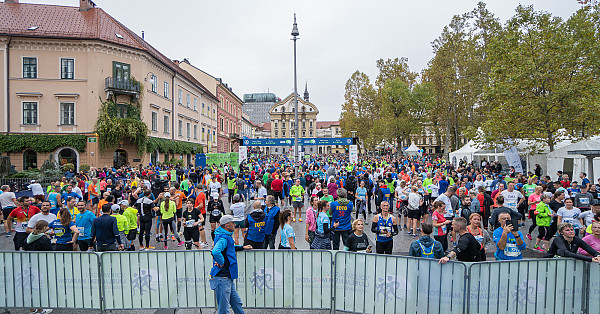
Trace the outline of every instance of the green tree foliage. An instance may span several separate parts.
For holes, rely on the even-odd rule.
[[[476,140],[484,144],[493,145],[511,142],[527,141],[532,146],[548,145],[551,151],[557,142],[564,138],[580,139],[598,133],[600,129],[598,98],[600,91],[599,32],[600,34],[598,11],[591,7],[582,8],[567,21],[546,12],[535,11],[531,6],[519,6],[516,10],[516,15],[510,19],[499,33],[491,39],[487,51],[491,67],[490,80],[484,100],[486,107],[482,130]]]
[[[202,153],[203,149],[201,145],[196,143],[185,142],[173,140],[159,138],[153,137],[149,137],[147,143],[146,152],[153,152],[157,151],[161,153],[182,154],[189,154]]]
[[[435,55],[424,74],[424,79],[432,84],[435,89],[435,102],[431,117],[431,124],[437,132],[444,134],[446,147],[445,152],[461,147],[461,138],[468,136],[468,127],[477,127],[480,123],[480,113],[477,109],[488,81],[489,66],[487,59],[486,48],[491,37],[493,37],[500,27],[499,23],[492,13],[487,10],[484,4],[480,2],[472,12],[454,16],[449,25],[444,28],[441,35],[432,43]]]
[[[340,119],[340,126],[344,136],[352,136],[351,131],[356,131],[356,135],[359,140],[359,144],[367,149],[373,149],[379,142],[382,138],[374,131],[374,122],[379,115],[379,106],[375,89],[372,85],[368,76],[362,72],[356,71],[346,83],[345,90],[345,102],[342,106],[342,111]]]

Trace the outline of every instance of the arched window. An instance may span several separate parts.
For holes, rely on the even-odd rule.
[[[304,105],[302,108],[302,112],[305,112],[306,111],[306,107]]]
[[[23,169],[26,170],[32,168],[37,168],[37,153],[31,149],[27,149],[23,154],[23,160],[24,164],[23,165]]]

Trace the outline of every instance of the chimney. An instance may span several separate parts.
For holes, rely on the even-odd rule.
[[[19,0],[6,0],[3,2],[8,3],[19,3]]]
[[[90,0],[80,0],[80,4],[79,11],[87,11],[95,7],[95,3]]]

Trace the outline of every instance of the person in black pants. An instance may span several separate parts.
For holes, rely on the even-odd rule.
[[[154,202],[149,198],[152,190],[144,190],[144,196],[138,199],[136,206],[138,210],[139,215],[140,227],[139,240],[140,246],[140,250],[150,250],[155,248],[150,246],[151,229],[153,224],[153,209],[155,206]],[[145,238],[146,246],[143,245],[143,240]]]
[[[100,252],[109,251],[117,251],[117,242],[118,244],[118,249],[123,250],[124,247],[121,241],[117,225],[117,221],[115,217],[110,216],[111,212],[111,203],[102,205],[102,215],[93,221],[91,235],[90,244],[96,243],[96,251]]]

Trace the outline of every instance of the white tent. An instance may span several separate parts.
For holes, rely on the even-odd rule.
[[[475,146],[474,140],[473,142],[472,140],[459,149],[449,154],[450,161],[451,161],[455,168],[459,166],[458,165],[460,160],[464,160],[468,163],[472,162],[473,160],[474,155],[478,150]]]
[[[556,178],[556,173],[560,170],[574,177],[573,180],[580,182],[579,173],[584,172],[588,173],[588,178],[595,184],[600,176],[600,158],[594,158],[593,163],[593,169],[590,169],[587,158],[582,155],[572,155],[567,153],[570,151],[593,150],[597,151],[600,150],[600,135],[589,139],[569,144],[556,149],[546,155],[547,166],[545,175],[549,175],[554,181]],[[591,173],[593,173],[593,178],[591,177]]]
[[[404,150],[404,154],[408,156],[422,156],[422,152],[421,151],[415,144],[416,143],[412,143],[409,147]]]

